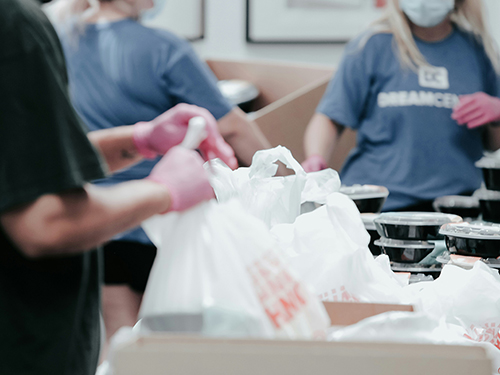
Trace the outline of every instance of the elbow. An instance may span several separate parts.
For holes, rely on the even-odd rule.
[[[60,233],[48,232],[43,233],[39,232],[40,233],[33,233],[21,239],[14,240],[18,248],[25,257],[32,260],[53,256],[62,255],[64,247],[66,241]]]
[[[34,226],[28,227],[8,228],[7,233],[13,243],[18,249],[22,255],[29,259],[37,259],[64,255],[75,250],[75,240],[77,237],[72,231],[68,231],[64,224],[54,226]]]

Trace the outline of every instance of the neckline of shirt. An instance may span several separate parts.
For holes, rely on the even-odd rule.
[[[440,45],[444,44],[448,42],[458,33],[457,29],[455,25],[452,25],[452,30],[450,34],[449,34],[444,38],[440,40],[436,41],[427,41],[420,38],[414,34],[412,34],[416,42],[427,45],[431,46]]]
[[[137,22],[133,19],[128,17],[122,19],[110,21],[102,21],[90,23],[85,23],[85,28],[87,28],[102,29],[115,27],[125,23],[133,22]]]

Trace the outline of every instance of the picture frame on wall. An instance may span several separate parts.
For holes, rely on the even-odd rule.
[[[204,38],[205,30],[205,0],[167,0],[160,13],[153,17],[142,22],[145,26],[167,30],[190,41],[200,40]]]
[[[365,29],[372,22],[383,14],[386,0],[246,0],[246,38],[248,43],[345,43]]]

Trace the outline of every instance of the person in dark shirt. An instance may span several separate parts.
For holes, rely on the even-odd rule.
[[[97,367],[100,340],[99,323],[99,307],[101,279],[101,264],[98,246],[118,233],[133,227],[152,215],[186,209],[214,196],[203,167],[203,160],[197,152],[176,146],[182,139],[188,122],[194,116],[202,116],[212,130],[216,125],[215,119],[204,109],[189,105],[179,105],[149,122],[99,131],[88,136],[69,99],[67,73],[62,49],[54,29],[35,0],[0,0],[0,333],[0,374],[16,375],[49,374],[94,375]],[[142,160],[143,155],[166,154],[146,178],[106,187],[95,186],[87,182],[105,176],[105,168],[112,172]],[[220,134],[209,132],[206,146],[216,155],[220,150]],[[227,145],[223,152],[227,155],[230,149]]]

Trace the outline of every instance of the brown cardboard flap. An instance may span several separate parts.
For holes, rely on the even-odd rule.
[[[413,306],[409,305],[384,304],[364,303],[336,302],[323,302],[326,310],[330,318],[332,325],[344,326],[354,324],[369,317],[391,311],[402,311],[413,312],[414,310]]]
[[[292,95],[283,101],[278,101],[257,112],[256,122],[273,147],[280,145],[287,147],[292,153],[295,159],[300,162],[304,161],[303,139],[305,130],[309,121],[314,113],[316,107],[324,92],[328,81],[326,80],[313,87],[308,87],[307,91],[299,93],[301,95]]]
[[[333,67],[315,66],[304,64],[283,63],[264,61],[242,61],[209,59],[206,62],[219,80],[226,79],[240,79],[249,81],[258,87],[261,92],[261,97],[259,98],[257,108],[262,108],[296,91],[317,81],[328,79],[333,75]]]
[[[448,375],[492,375],[492,364],[483,347],[436,345],[426,345],[391,343],[337,343],[305,341],[251,340],[231,340],[160,335],[144,337],[122,347],[115,353],[115,375],[163,375],[167,374],[186,375],[256,375],[353,374],[388,375]]]
[[[304,132],[334,72],[334,67],[274,62],[215,60],[206,60],[208,65],[218,79],[241,79],[249,81],[256,85],[261,93],[255,104],[255,110],[253,118],[273,147],[280,145],[287,147],[292,153],[295,159],[300,162],[304,161],[303,140]],[[343,160],[334,159],[334,165],[341,165]],[[341,148],[338,156],[343,159],[345,152]]]

